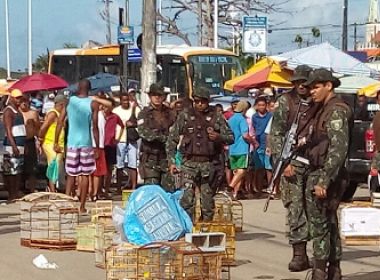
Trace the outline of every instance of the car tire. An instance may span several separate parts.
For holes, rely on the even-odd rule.
[[[351,202],[356,191],[358,184],[358,182],[354,181],[350,181],[348,187],[343,194],[341,201],[344,202]]]

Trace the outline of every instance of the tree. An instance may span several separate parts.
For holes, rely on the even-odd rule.
[[[295,43],[297,43],[299,48],[303,47],[302,46],[303,41],[303,37],[299,34],[297,34],[294,40]]]
[[[195,15],[199,19],[198,34],[200,38],[199,42],[202,42],[202,45],[212,47],[214,38],[213,40],[214,19],[213,15],[214,5],[214,0],[172,0],[170,6],[164,8],[164,10],[170,9],[172,15],[165,15],[157,13],[158,19],[162,21],[163,27],[163,33],[168,33],[176,36],[182,39],[186,43],[190,45],[190,41],[188,37],[188,33],[181,29],[178,22],[184,14],[189,12]],[[231,26],[232,25],[241,24],[241,20],[232,20],[231,15],[231,11],[235,11],[240,13],[243,15],[248,15],[254,13],[261,13],[284,12],[281,7],[290,0],[282,0],[278,1],[270,0],[219,0],[219,11],[218,20],[220,24]],[[223,39],[227,38],[219,36]]]
[[[70,42],[66,42],[63,44],[63,48],[78,48],[78,45],[74,43]]]
[[[48,67],[49,61],[48,63],[49,57],[48,59],[48,54],[42,54],[38,56],[33,64],[33,69],[38,72],[46,72],[48,71]]]
[[[314,26],[311,30],[312,32],[312,36],[316,39],[321,37],[321,33],[319,28],[315,27]]]

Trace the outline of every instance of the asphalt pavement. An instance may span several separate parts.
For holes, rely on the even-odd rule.
[[[236,240],[236,253],[237,266],[232,269],[232,275],[231,279],[236,280],[266,279],[281,280],[304,280],[308,272],[292,273],[287,270],[287,264],[291,257],[291,250],[285,237],[285,212],[279,200],[272,201],[268,213],[263,213],[264,199],[243,201],[244,213],[244,225],[243,232],[238,234]],[[95,267],[94,254],[74,251],[61,252],[26,248],[20,246],[19,233],[19,204],[8,205],[0,204],[0,245],[2,256],[0,263],[0,279],[15,280],[48,280],[53,279],[58,280],[85,279],[94,280],[106,280],[105,271]],[[345,280],[380,280],[380,267],[379,263],[380,249],[377,245],[372,247],[344,247],[344,253],[342,267]],[[55,270],[42,270],[35,267],[32,263],[33,258],[43,253],[51,261],[56,263],[59,267]],[[366,194],[366,189],[360,189],[359,193]],[[309,255],[311,256],[310,243],[309,245]],[[94,205],[90,202],[90,207]],[[83,219],[88,220],[88,216]]]

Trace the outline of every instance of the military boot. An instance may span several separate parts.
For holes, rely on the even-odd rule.
[[[309,260],[306,251],[306,247],[307,243],[306,242],[302,242],[302,243],[293,244],[293,257],[288,266],[289,271],[294,272],[298,272],[306,270],[310,268]]]
[[[340,266],[340,262],[338,261],[334,262],[330,262],[328,268],[328,280],[341,280],[342,278],[342,276]]]
[[[314,265],[312,276],[312,280],[326,280],[327,275],[326,271],[326,267],[327,261],[323,260],[315,260]]]

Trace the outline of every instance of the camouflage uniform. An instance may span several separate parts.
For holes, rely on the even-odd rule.
[[[307,179],[305,194],[306,200],[306,206],[310,227],[310,234],[313,240],[313,251],[315,259],[315,263],[313,273],[313,280],[325,279],[327,262],[329,263],[328,270],[328,280],[341,280],[340,262],[342,254],[341,242],[339,232],[337,214],[337,210],[339,203],[344,191],[344,184],[348,183],[346,170],[343,166],[347,156],[348,151],[352,113],[350,107],[333,94],[323,106],[317,117],[308,155],[310,162],[311,170]],[[316,83],[331,82],[334,88],[340,85],[339,80],[333,77],[330,71],[323,69],[319,69],[311,73],[308,84],[312,85]],[[326,199],[318,198],[315,194],[315,186],[319,186],[326,189],[327,195]]]
[[[293,166],[295,175],[291,177],[281,177],[280,182],[281,197],[284,205],[287,211],[287,224],[290,228],[288,233],[289,241],[293,248],[293,257],[289,265],[289,271],[302,271],[310,267],[308,258],[306,252],[306,245],[309,238],[309,227],[306,213],[304,192],[306,184],[306,175],[309,169],[307,161],[292,160],[290,164]],[[310,127],[313,123],[313,119],[317,114],[319,106],[309,101],[307,103],[305,97],[310,99],[310,95],[306,92],[305,96],[298,94],[297,89],[295,88],[279,97],[276,103],[277,107],[273,114],[271,133],[269,139],[269,143],[275,163],[280,155],[286,133],[290,128],[292,124],[297,117],[298,105],[299,107],[299,123],[297,131],[297,136],[301,139],[305,139],[310,137]],[[292,78],[292,82],[301,81],[306,81],[308,75],[312,69],[306,66],[302,65],[295,69],[295,72]],[[296,155],[305,159],[304,150],[300,149]]]
[[[181,112],[173,126],[171,127],[166,147],[168,157],[170,164],[175,164],[175,156],[178,144],[181,141],[179,150],[183,156],[183,161],[181,167],[181,174],[184,193],[180,203],[192,219],[193,218],[195,202],[195,187],[199,186],[200,190],[202,217],[204,221],[211,221],[214,213],[214,203],[213,196],[214,192],[210,186],[209,180],[213,156],[216,156],[215,147],[218,144],[231,144],[233,141],[233,134],[221,113],[216,112],[212,107],[208,107],[205,111],[199,112],[192,108],[185,111]],[[195,97],[199,97],[205,99],[209,99],[209,94],[207,89],[200,88],[194,94]],[[211,129],[220,134],[216,144],[208,138],[208,130]],[[184,137],[180,141],[180,136]]]
[[[157,184],[162,186],[167,191],[174,191],[174,178],[169,174],[167,156],[165,150],[165,145],[169,133],[169,129],[175,120],[175,112],[163,104],[160,110],[150,105],[142,109],[138,116],[137,125],[138,123],[137,129],[142,141],[140,152],[140,164],[139,169],[141,177],[144,179],[144,184]],[[156,89],[151,87],[151,91]]]

